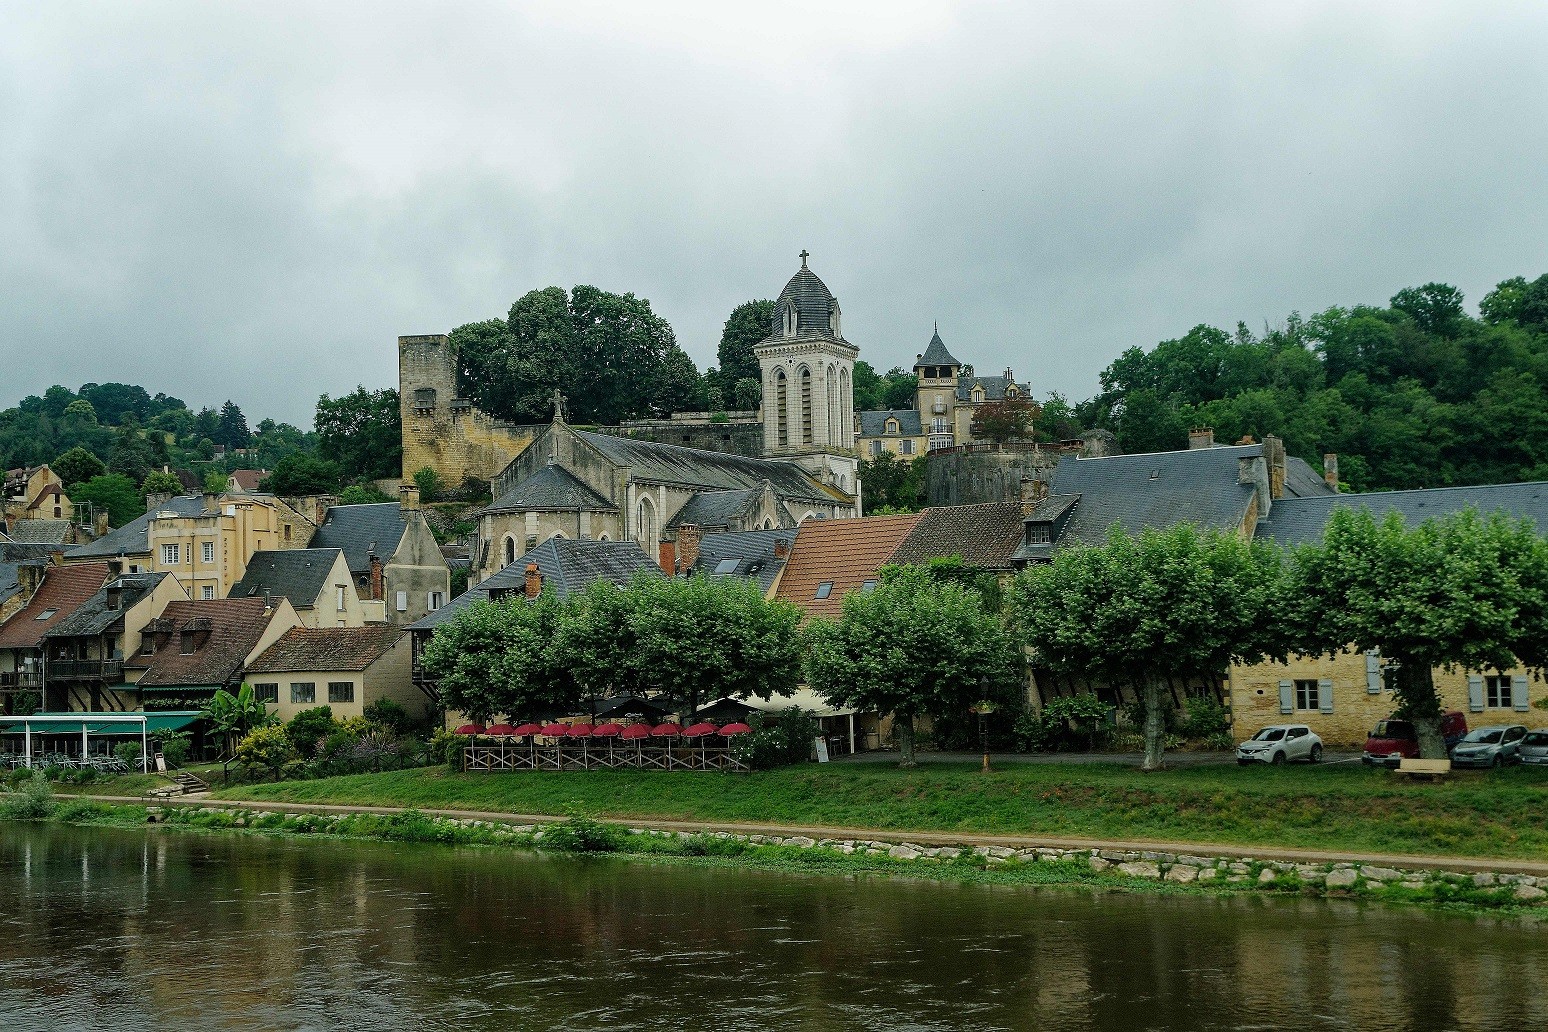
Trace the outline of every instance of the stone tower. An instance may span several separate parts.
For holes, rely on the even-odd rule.
[[[788,282],[775,302],[770,335],[753,349],[760,364],[763,397],[764,455],[792,459],[820,480],[851,494],[858,494],[853,403],[853,371],[858,349],[843,338],[839,302],[807,265],[808,252],[802,250],[800,268]]]
[[[399,336],[400,411],[402,428],[402,479],[409,483],[419,469],[433,468],[447,487],[460,487],[468,481],[490,481],[524,449],[542,427],[516,426],[498,421],[458,395],[456,350],[448,334]]]
[[[928,450],[953,447],[957,442],[954,435],[958,381],[964,367],[949,351],[940,337],[937,326],[933,336],[924,353],[918,356],[914,369],[918,381],[917,396],[917,407],[928,435]]]

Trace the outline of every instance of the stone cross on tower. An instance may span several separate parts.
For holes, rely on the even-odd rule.
[[[564,422],[565,419],[564,406],[565,399],[557,387],[553,390],[552,403],[554,412],[553,417],[555,422]]]
[[[809,257],[809,253],[804,247],[798,256],[801,260],[803,269],[807,267],[807,258]]]

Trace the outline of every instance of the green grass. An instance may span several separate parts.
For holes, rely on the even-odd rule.
[[[937,765],[905,771],[882,765],[810,765],[748,775],[678,772],[601,772],[462,774],[435,768],[231,788],[215,795],[226,798],[563,815],[569,808],[595,816],[832,826],[869,829],[1155,840],[1344,851],[1534,859],[1548,859],[1548,772],[1521,769],[1458,775],[1437,784],[1401,782],[1389,772],[1356,766],[1270,768],[1202,767],[1152,774],[1110,765],[1020,765],[984,776],[968,765]]]

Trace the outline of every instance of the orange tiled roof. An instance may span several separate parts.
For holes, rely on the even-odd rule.
[[[36,648],[44,632],[70,615],[98,592],[109,577],[109,565],[104,562],[65,566],[50,566],[45,571],[42,582],[26,606],[12,615],[0,628],[0,648]]]
[[[920,521],[921,514],[904,514],[853,519],[807,520],[801,524],[775,596],[800,606],[809,618],[821,616],[835,618],[841,613],[843,596],[847,591],[859,589],[865,581],[875,579],[879,570]],[[824,582],[832,582],[826,598],[816,598],[819,588]]]

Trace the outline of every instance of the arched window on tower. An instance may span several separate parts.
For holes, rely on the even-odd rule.
[[[852,385],[848,366],[839,369],[839,399],[840,417],[838,433],[834,435],[834,441],[840,447],[849,448],[853,446],[854,434],[854,421]]]
[[[772,398],[774,408],[773,418],[776,429],[776,442],[779,447],[787,447],[789,443],[788,380],[783,368],[778,368],[774,372]]]
[[[798,324],[798,318],[796,309],[793,303],[788,303],[784,306],[783,317],[783,322],[784,336],[791,337],[796,335]]]
[[[648,556],[655,557],[657,542],[657,528],[655,508],[649,496],[642,496],[639,501],[636,513],[636,538]]]
[[[803,366],[800,371],[800,401],[801,411],[800,444],[810,444],[815,442],[813,423],[813,380],[811,370]]]
[[[837,368],[830,364],[826,369],[824,378],[826,399],[827,445],[838,445],[843,441],[842,428],[842,407],[840,399],[839,381]]]

